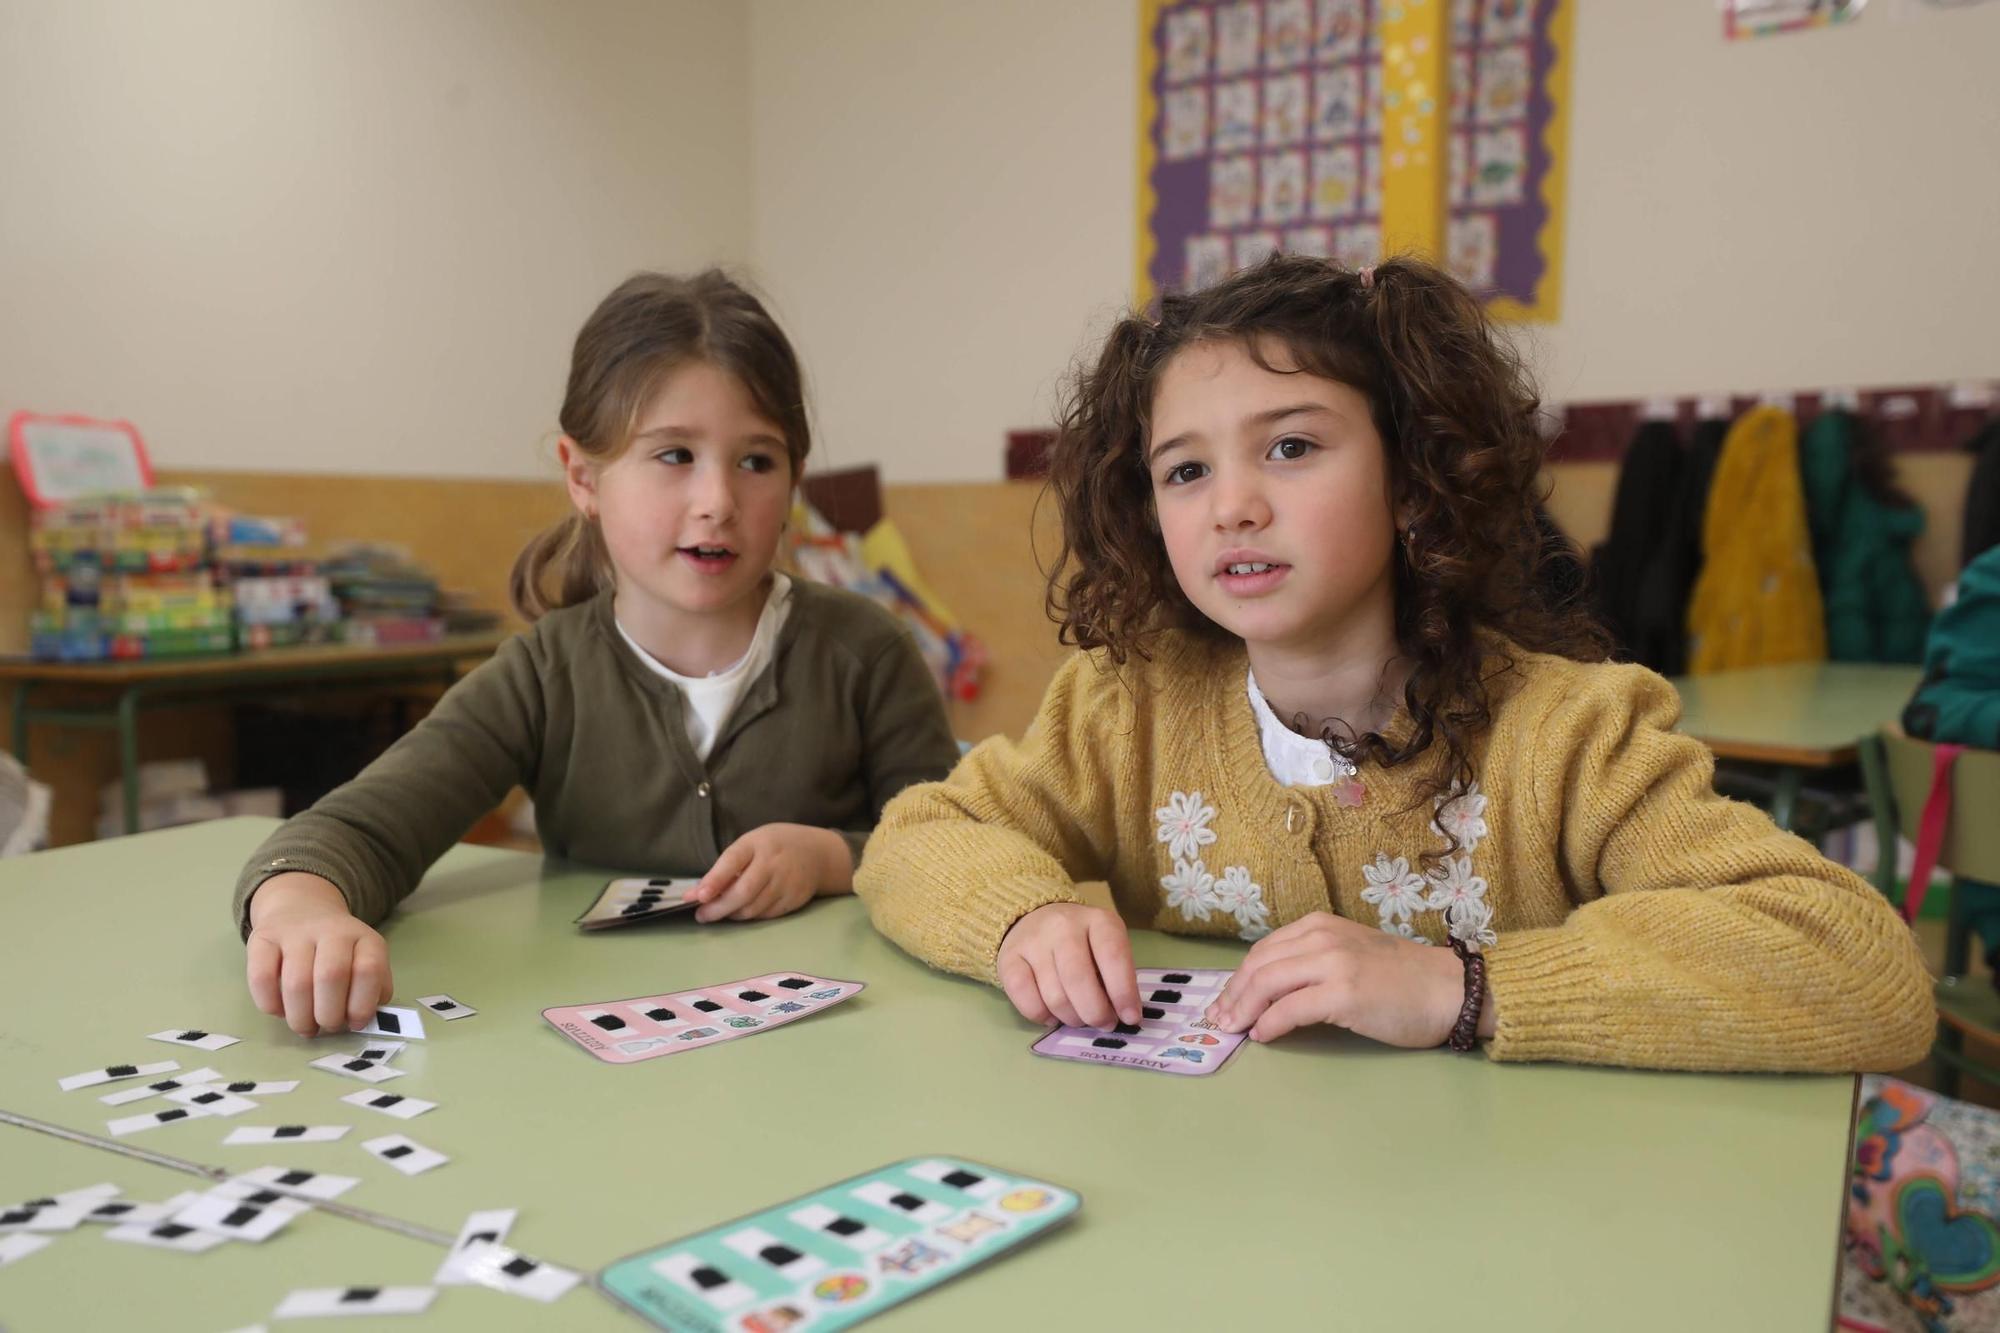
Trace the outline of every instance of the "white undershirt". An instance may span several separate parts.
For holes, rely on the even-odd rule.
[[[1261,746],[1267,769],[1280,784],[1287,787],[1329,785],[1346,771],[1346,766],[1334,756],[1325,742],[1298,734],[1279,720],[1257,686],[1253,670],[1247,673],[1248,697],[1259,727]]]
[[[636,641],[621,623],[616,627],[641,661],[653,672],[676,686],[686,700],[686,724],[690,741],[697,758],[705,762],[724,723],[745,690],[772,663],[778,634],[790,610],[791,581],[785,574],[773,572],[773,583],[745,654],[736,663],[705,676],[688,676],[674,671],[657,660]]]

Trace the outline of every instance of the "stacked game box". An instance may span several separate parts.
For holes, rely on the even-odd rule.
[[[446,619],[440,614],[440,593],[437,581],[401,548],[362,544],[340,549],[323,564],[323,570],[343,611],[343,636],[348,642],[378,645],[434,641],[444,636]]]
[[[238,648],[250,650],[332,641],[339,635],[342,612],[329,579],[316,561],[305,558],[306,532],[301,520],[217,513],[210,519],[210,543],[217,575],[232,591]]]
[[[30,552],[43,584],[40,606],[31,619],[31,650],[37,658],[60,660],[157,657],[229,651],[234,644],[230,594],[214,582],[208,558],[207,518],[199,494],[183,487],[85,498],[37,511],[31,517]]]
[[[337,635],[340,609],[329,582],[311,561],[303,559],[304,529],[296,520],[254,518],[223,513],[190,488],[163,488],[134,493],[93,496],[37,510],[31,520],[30,551],[42,582],[40,604],[31,619],[31,652],[43,660],[79,661],[174,657],[320,641]]]

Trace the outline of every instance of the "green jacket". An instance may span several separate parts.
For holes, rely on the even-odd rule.
[[[231,911],[246,936],[248,898],[267,877],[290,870],[317,873],[340,887],[355,915],[372,925],[412,891],[430,865],[518,784],[529,792],[546,854],[636,873],[696,876],[742,833],[770,822],[800,823],[842,831],[856,860],[886,801],[912,783],[942,779],[959,757],[941,697],[911,637],[889,612],[857,594],[798,579],[771,666],[748,685],[704,763],[689,744],[680,690],[642,664],[617,632],[609,590],[589,602],[547,614],[448,691],[428,717],[355,778],[275,830],[241,873]]]
[[[1903,715],[1904,729],[1912,735],[1939,742],[1953,742],[1989,749],[2000,749],[2000,545],[1987,550],[1966,566],[1959,579],[1957,600],[1937,614],[1924,657],[1924,679]],[[1989,947],[2000,942],[1989,937]]]
[[[1859,662],[1920,662],[1930,615],[1925,593],[1911,565],[1910,546],[1925,526],[1922,512],[1914,507],[1892,507],[1875,498],[1859,478],[1854,465],[1856,425],[1852,414],[1837,411],[1821,413],[1801,437],[1800,466],[1826,620],[1829,660]]]

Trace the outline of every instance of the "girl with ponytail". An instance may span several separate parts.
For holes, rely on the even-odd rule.
[[[859,595],[788,578],[773,567],[810,441],[800,370],[788,340],[754,295],[712,270],[689,279],[639,273],[607,295],[576,337],[557,446],[574,513],[526,546],[512,571],[512,601],[531,627],[447,693],[430,716],[357,777],[275,831],[241,874],[231,912],[246,938],[248,983],[255,1002],[305,1036],[365,1024],[393,991],[386,942],[376,928],[443,852],[519,784],[533,797],[541,841],[549,855],[632,873],[701,877],[688,895],[701,922],[777,917],[821,895],[848,893],[862,846],[885,802],[907,784],[944,776],[957,754],[940,696],[914,643],[890,613]]]
[[[1564,555],[1536,523],[1544,445],[1529,377],[1476,298],[1435,267],[1403,258],[1357,272],[1319,259],[1285,255],[1121,321],[1068,387],[1049,483],[1062,515],[1063,549],[1047,585],[1051,615],[1081,651],[1061,668],[1023,740],[987,740],[944,782],[911,787],[885,810],[856,885],[879,929],[926,962],[997,984],[1027,1019],[1118,1028],[1116,1060],[1163,1069],[1206,1058],[1202,1025],[1265,1039],[1324,1023],[1395,1046],[1487,1047],[1493,1058],[1707,1069],[1894,1070],[1923,1057],[1933,1034],[1929,979],[1910,933],[1871,887],[1749,807],[1715,795],[1709,751],[1676,731],[1678,696],[1657,674],[1605,661],[1601,635],[1544,567]],[[1128,926],[1252,942],[1213,1008],[1183,1015],[1136,984]],[[1087,906],[1076,885],[1107,879],[1115,908]]]

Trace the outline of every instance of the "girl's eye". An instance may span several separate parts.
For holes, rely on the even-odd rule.
[[[684,447],[671,447],[657,452],[654,456],[656,460],[664,463],[682,465],[692,462],[693,456],[691,450]]]
[[[774,458],[767,454],[756,453],[745,456],[738,465],[751,472],[764,473],[769,472],[775,468],[776,464]]]
[[[1274,443],[1266,458],[1294,461],[1305,456],[1318,447],[1312,442],[1299,437],[1286,437]]]
[[[1175,466],[1168,471],[1164,479],[1164,484],[1170,486],[1183,485],[1198,479],[1206,473],[1206,464],[1190,461]]]

